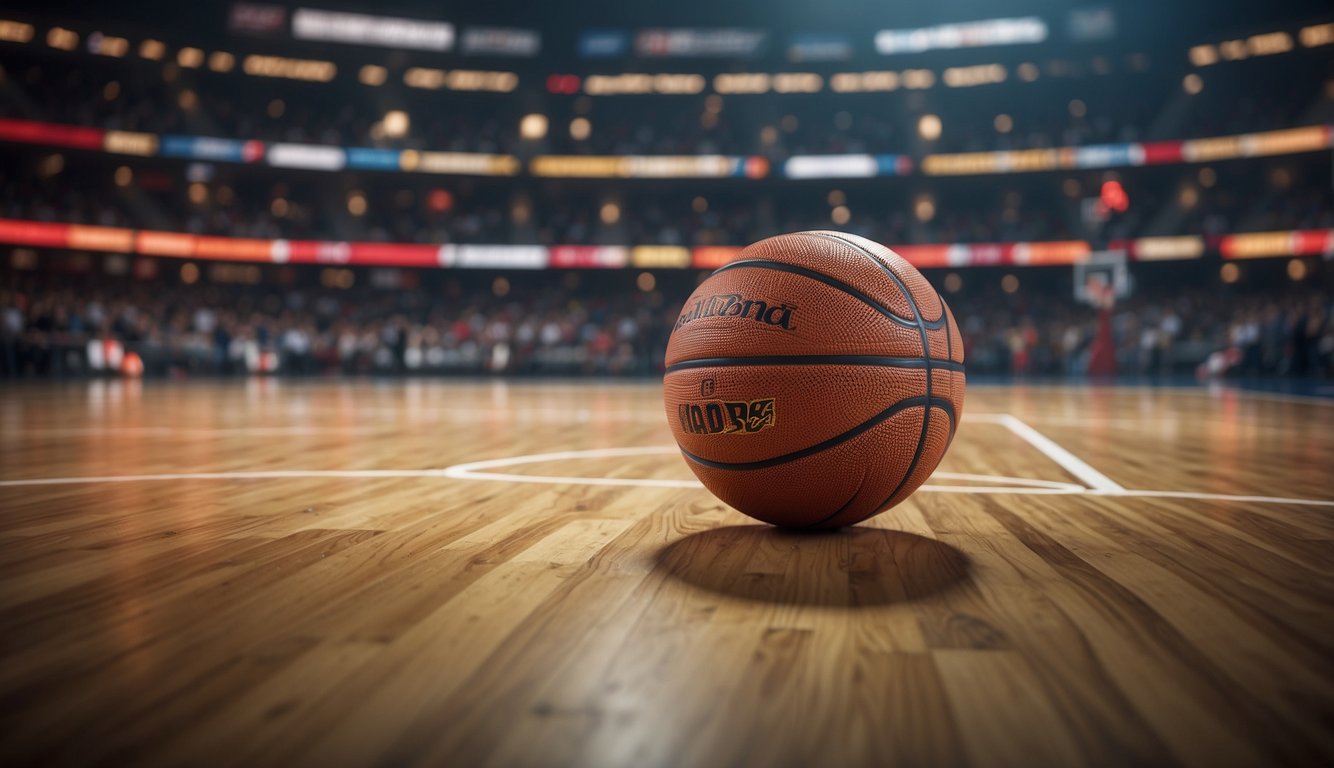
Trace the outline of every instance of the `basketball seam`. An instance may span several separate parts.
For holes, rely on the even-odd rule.
[[[784,262],[762,259],[748,259],[729,263],[716,270],[714,274],[738,268],[747,268],[766,269],[800,275],[828,285],[856,299],[902,327],[912,328],[918,324],[914,321],[900,316],[873,298],[859,291],[854,287],[822,272]]]
[[[941,316],[933,320],[928,320],[917,305],[915,300],[900,277],[884,262],[864,247],[835,233],[820,231],[802,233],[814,236],[836,241],[857,249],[892,280],[908,301],[914,313],[913,325],[919,322],[929,329],[935,330],[941,328],[946,323],[943,300],[941,304]]]
[[[689,459],[697,463],[717,469],[736,470],[744,471],[768,468],[810,456],[837,446],[866,432],[893,416],[912,407],[929,405],[929,399],[925,396],[917,396],[896,402],[882,411],[840,434],[809,447],[768,459],[746,462],[723,462],[706,459],[692,453],[681,447],[682,453]]]
[[[933,408],[938,408],[943,412],[951,426],[951,431],[953,432],[957,419],[952,406],[949,402],[938,398],[933,398],[928,409]],[[851,501],[843,505],[838,511],[830,515],[818,522],[809,524],[803,527],[814,527],[827,525],[832,521],[838,519],[846,510],[851,505]]]
[[[899,276],[867,249],[859,244],[835,235],[812,232],[815,236],[843,243],[861,253],[887,275],[902,293],[912,312],[918,328],[922,345],[922,358],[925,364],[925,403],[919,440],[916,446],[911,460],[901,479],[894,489],[875,509],[878,510],[895,497],[910,480],[921,458],[929,432],[929,427],[932,397],[932,371],[929,342],[926,323],[914,296]],[[809,524],[813,526],[821,525],[835,518],[836,513]],[[946,317],[942,302],[941,321]]]
[[[683,370],[707,367],[735,367],[779,365],[840,365],[913,369],[924,368],[928,364],[924,358],[859,355],[777,355],[771,356],[696,358],[677,362],[664,368],[664,373],[669,374]],[[931,358],[931,365],[935,368],[963,371],[963,365],[950,360]]]
[[[917,396],[899,401],[880,413],[869,418],[845,432],[810,447],[769,459],[747,462],[724,462],[706,459],[690,452],[678,443],[678,447],[685,457],[697,463],[717,469],[744,471],[767,468],[803,458],[835,447],[868,431],[896,414],[914,407],[929,405],[944,412],[952,425],[956,418],[952,404],[948,400],[932,397],[928,403],[926,396]]]
[[[945,320],[944,327],[947,345],[947,356],[952,364],[952,338],[951,327],[949,321],[949,314],[944,301],[937,291],[937,297],[942,307],[942,316]],[[954,438],[957,424],[952,418],[950,433],[947,440],[946,451]],[[964,369],[963,363],[958,363],[958,371],[963,373]],[[952,396],[955,382],[950,381],[951,396]]]

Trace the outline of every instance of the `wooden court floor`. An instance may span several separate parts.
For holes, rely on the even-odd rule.
[[[790,534],[748,521],[697,487],[669,438],[656,385],[452,383],[319,384],[255,381],[242,384],[97,383],[3,387],[0,401],[0,765],[76,765],[987,766],[1316,766],[1334,759],[1334,405],[1198,389],[972,388],[954,447],[928,486],[898,507],[858,527],[828,534]]]

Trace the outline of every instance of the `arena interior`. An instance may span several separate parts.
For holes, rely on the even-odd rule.
[[[328,0],[104,3],[10,0],[0,12],[0,758],[5,765],[622,765],[1319,766],[1334,760],[1334,11],[1327,2],[954,0],[908,5],[857,0],[559,4]],[[695,288],[765,237],[811,230],[846,232],[886,246],[923,275],[956,318],[968,393],[950,419],[950,450],[923,488],[878,516],[831,533],[793,532],[756,522],[703,489],[670,433],[662,395],[669,341]],[[830,390],[829,419],[853,406]],[[798,324],[826,310],[802,301]]]

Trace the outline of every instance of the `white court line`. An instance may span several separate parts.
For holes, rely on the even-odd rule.
[[[558,460],[675,454],[679,449],[674,445],[599,449],[526,455],[461,464],[442,469],[394,470],[284,470],[20,479],[0,481],[0,487],[10,487],[190,480],[351,479],[420,478],[433,479],[488,480],[512,483],[573,484],[690,489],[703,488],[697,481],[678,479],[584,477],[529,475],[476,471]],[[1286,504],[1334,507],[1334,500],[1132,489],[1099,491],[1071,483],[1026,478],[938,472],[932,478],[993,483],[989,485],[923,485],[918,491],[967,494],[1120,496],[1251,503]]]
[[[1012,415],[1003,414],[997,421],[1089,486],[1093,490],[1107,494],[1123,493],[1126,489],[1038,431]]]

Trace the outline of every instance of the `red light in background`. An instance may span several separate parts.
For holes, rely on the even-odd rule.
[[[1125,190],[1118,180],[1110,180],[1103,183],[1100,194],[1100,202],[1109,209],[1118,212],[1125,212],[1129,206],[1129,199]]]
[[[565,75],[553,74],[548,77],[546,82],[548,91],[557,94],[573,94],[578,92],[580,87],[580,77],[573,75]]]
[[[428,207],[433,211],[441,213],[448,211],[452,208],[454,201],[453,196],[447,191],[443,189],[434,189],[429,194],[427,199]]]

